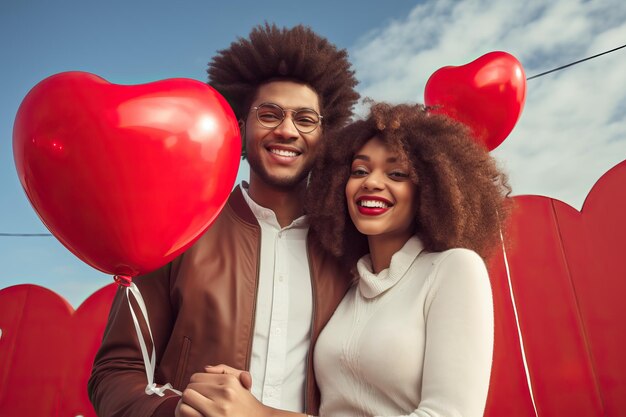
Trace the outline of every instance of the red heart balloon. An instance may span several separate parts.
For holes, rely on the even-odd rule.
[[[449,66],[441,68],[431,75],[425,86],[425,105],[435,107],[433,112],[447,115],[469,126],[472,130],[476,139],[490,150],[495,149],[509,135],[520,116],[524,105],[526,93],[526,79],[522,65],[515,57],[505,52],[490,52],[463,66]]]
[[[225,99],[203,82],[185,79],[170,79],[142,85],[127,86],[112,84],[95,75],[82,72],[67,72],[52,76],[40,82],[25,97],[16,116],[13,138],[14,157],[19,178],[31,203],[47,228],[73,253],[91,266],[109,274],[133,276],[153,270],[168,262],[190,246],[212,222],[225,203],[234,183],[240,159],[241,144],[237,121]]]

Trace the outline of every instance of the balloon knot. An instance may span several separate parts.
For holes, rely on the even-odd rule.
[[[114,277],[114,281],[120,286],[126,287],[130,287],[132,281],[132,277],[124,275],[115,275]]]

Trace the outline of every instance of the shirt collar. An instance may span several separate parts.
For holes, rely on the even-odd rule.
[[[275,214],[271,209],[264,207],[255,202],[249,195],[248,190],[249,185],[245,180],[241,184],[242,193],[244,198],[258,222],[272,227],[278,230],[295,229],[305,229],[309,226],[307,218],[305,215],[301,216],[294,220],[293,220],[291,224],[283,228],[280,227]]]
[[[392,287],[403,278],[412,265],[424,248],[423,244],[417,236],[412,236],[404,245],[401,249],[392,256],[391,262],[389,268],[382,270],[377,274],[373,273],[371,258],[369,254],[362,257],[357,263],[357,269],[360,277],[358,285],[359,291],[364,298],[374,298],[383,293]]]

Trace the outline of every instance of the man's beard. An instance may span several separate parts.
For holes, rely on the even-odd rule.
[[[313,166],[313,158],[305,164],[299,172],[292,176],[286,177],[277,177],[269,174],[261,163],[260,160],[256,154],[252,155],[248,154],[247,158],[251,171],[255,173],[262,181],[271,186],[284,191],[289,191],[294,189],[301,185],[305,181],[306,181]]]

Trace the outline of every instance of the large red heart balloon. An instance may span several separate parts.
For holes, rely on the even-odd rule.
[[[435,107],[434,112],[445,114],[469,126],[472,130],[476,139],[490,150],[495,149],[509,135],[520,116],[524,105],[526,93],[526,81],[523,67],[515,57],[505,52],[496,51],[486,54],[464,66],[449,66],[441,68],[431,75],[426,84],[424,96],[426,105]]]
[[[198,81],[186,79],[170,79],[142,85],[127,86],[112,84],[95,75],[82,72],[67,72],[52,76],[40,82],[25,97],[16,116],[13,138],[14,157],[19,178],[31,203],[46,226],[71,252],[90,265],[108,274],[133,276],[158,268],[185,250],[212,222],[223,206],[232,188],[239,165],[241,144],[237,122],[226,100],[210,87]]]

